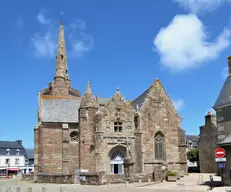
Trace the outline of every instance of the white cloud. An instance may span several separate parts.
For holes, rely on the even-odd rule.
[[[174,0],[172,1],[177,3],[182,7],[186,9],[186,10],[194,13],[198,13],[208,11],[212,11],[214,10],[223,4],[227,3],[231,3],[231,0]]]
[[[40,12],[37,16],[37,19],[40,23],[44,25],[49,23],[49,19],[45,17],[44,12]]]
[[[173,71],[182,71],[191,68],[197,67],[203,63],[207,61],[216,59],[223,50],[227,48],[230,44],[230,40],[231,32],[229,29],[225,28],[216,39],[212,41],[208,41],[209,34],[203,24],[196,15],[192,14],[186,15],[176,15],[167,27],[163,27],[159,32],[154,39],[154,50],[157,51],[160,57],[161,64],[166,67]]]
[[[172,101],[174,106],[175,106],[176,110],[179,111],[185,106],[184,101],[181,99],[177,100],[174,100]]]
[[[222,78],[225,79],[228,77],[228,67],[224,67],[221,73]]]
[[[37,20],[41,26],[41,31],[36,32],[31,38],[31,43],[34,49],[35,55],[38,56],[44,57],[55,58],[57,47],[58,39],[59,27],[57,24],[57,22],[45,16],[44,11],[40,11],[40,12],[37,16]],[[73,56],[82,56],[93,48],[93,39],[91,35],[85,33],[86,25],[83,21],[78,19],[79,20],[74,20],[72,23],[64,25],[65,31],[65,36],[67,47],[67,54]]]

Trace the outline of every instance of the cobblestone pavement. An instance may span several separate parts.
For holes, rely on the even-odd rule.
[[[37,184],[27,181],[23,182],[16,179],[10,180],[0,180],[0,192],[5,192],[7,188],[9,190],[7,192],[19,192],[16,188],[20,187],[20,192],[84,192],[88,191],[91,192],[101,192],[105,191],[112,192],[125,192],[129,191],[136,192],[147,192],[151,191],[160,192],[200,192],[209,190],[207,185],[201,185],[197,182],[203,182],[201,183],[207,182],[209,178],[209,174],[192,174],[185,177],[176,182],[172,182],[154,183],[146,183],[139,185],[138,183],[125,185],[126,184],[115,184],[99,186],[70,185],[50,184]],[[212,191],[228,192],[227,189],[221,188],[216,188]],[[220,177],[214,177],[215,181],[219,181]],[[9,189],[10,186],[10,191]]]

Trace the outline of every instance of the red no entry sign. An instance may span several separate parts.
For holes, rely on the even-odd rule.
[[[225,155],[225,150],[222,148],[217,148],[215,152],[216,157],[219,158],[223,158]]]

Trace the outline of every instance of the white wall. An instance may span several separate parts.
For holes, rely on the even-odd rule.
[[[23,156],[17,155],[13,156],[11,155],[3,155],[1,156],[0,157],[0,167],[8,167],[8,165],[6,163],[6,159],[9,159],[9,166],[12,167],[18,167],[25,166],[25,157]],[[18,163],[20,164],[16,164],[16,159],[18,159]]]

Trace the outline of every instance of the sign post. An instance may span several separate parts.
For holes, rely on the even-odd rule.
[[[224,149],[220,147],[216,149],[215,154],[216,158],[215,160],[218,164],[218,166],[221,170],[221,178],[222,186],[224,185],[223,178],[223,168],[224,170],[226,160],[225,155],[226,154]]]

